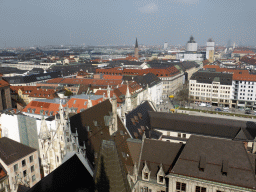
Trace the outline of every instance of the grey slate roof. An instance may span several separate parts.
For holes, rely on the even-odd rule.
[[[156,177],[161,165],[163,166],[163,171],[167,174],[168,174],[170,169],[175,163],[175,161],[178,156],[182,150],[183,148],[183,144],[181,143],[173,143],[166,141],[157,140],[149,139],[145,139],[144,142],[142,150],[139,169],[138,168],[140,176],[142,173],[142,169],[144,168],[145,160],[150,172],[150,179],[156,179]]]
[[[232,82],[233,74],[224,73],[216,72],[202,71],[198,71],[192,75],[190,80],[197,80],[198,83],[204,83],[211,84],[213,81],[220,82],[221,85],[232,85]]]
[[[148,87],[146,86],[149,85],[147,86],[152,87],[157,84],[161,82],[161,81],[157,76],[152,73],[149,73],[143,76],[136,76],[132,79],[135,81],[144,88]]]
[[[228,140],[224,139],[196,136],[192,135],[188,141],[171,172],[172,174],[176,174],[196,178],[232,185],[244,187],[249,188],[255,188],[256,186],[255,175],[253,167],[248,154],[242,142]],[[199,166],[203,167],[203,169],[199,170]],[[255,161],[252,163],[255,164]]]
[[[129,139],[131,138],[127,139],[127,144],[133,161],[133,164],[137,163],[138,164],[140,154],[142,142],[142,140],[136,139]]]
[[[142,139],[143,134],[145,130],[145,133],[147,138],[151,138],[160,139],[158,138],[162,135],[159,132],[152,130],[150,126],[149,111],[155,111],[147,100],[140,105],[138,106],[126,115],[126,126],[133,138]],[[135,124],[131,121],[135,120]],[[142,115],[140,118],[139,115]],[[136,122],[136,118],[138,119]]]
[[[59,72],[48,72],[50,73],[45,73],[35,74],[24,76],[5,77],[3,78],[11,84],[22,84],[35,82],[40,81],[47,80],[60,77],[61,75],[61,73]]]
[[[228,119],[224,119],[218,118],[220,119],[209,117],[195,116],[191,115],[177,114],[158,112],[149,112],[150,120],[150,124],[152,129],[157,129],[170,131],[188,133],[192,134],[209,136],[216,137],[226,138],[230,139],[234,139],[242,127],[246,129],[248,122],[235,120],[232,121]]]
[[[185,61],[181,63],[176,64],[181,67],[183,71],[187,71],[185,70],[190,69],[196,67],[197,68],[201,66],[194,61]]]
[[[115,136],[110,136],[109,131],[109,126],[105,124],[105,120],[107,120],[112,112],[112,105],[109,100],[106,100],[82,112],[70,117],[70,121],[71,129],[72,133],[76,133],[76,128],[77,128],[79,144],[83,147],[84,141],[86,146],[86,154],[89,160],[93,165],[93,163],[97,164],[98,158],[95,158],[95,153],[99,154],[100,149],[102,140],[114,140],[117,147],[118,155],[121,161],[127,166],[132,166],[133,164],[127,144],[126,139],[131,138],[121,120],[118,115],[118,130],[115,134]],[[127,158],[123,158],[122,153],[128,154],[130,156]],[[125,171],[126,173],[129,171],[126,167]]]
[[[2,137],[4,138],[0,138],[0,159],[2,159],[5,164],[8,165],[34,152],[36,149],[30,147],[15,141],[6,137]]]
[[[96,190],[101,191],[121,192],[121,191],[125,192],[131,191],[131,190],[128,183],[126,174],[122,174],[124,173],[123,168],[122,161],[120,161],[115,143],[113,140],[102,140],[102,142],[99,154],[99,161],[97,161],[97,164],[94,178],[95,182]]]

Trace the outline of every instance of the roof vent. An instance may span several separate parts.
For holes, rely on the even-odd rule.
[[[206,166],[206,157],[204,156],[200,156],[199,167],[199,171],[205,172],[204,171],[204,170]]]
[[[98,126],[98,122],[97,121],[93,121],[94,125],[94,126]]]
[[[227,176],[228,168],[228,160],[223,160],[222,163],[222,170],[221,168],[222,175]]]

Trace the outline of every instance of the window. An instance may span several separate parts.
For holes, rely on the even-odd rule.
[[[186,191],[186,183],[176,182],[176,192],[179,192]]]
[[[148,179],[148,173],[145,172],[144,175],[144,179]]]
[[[33,183],[36,179],[35,175],[33,175],[32,177],[32,181]]]
[[[24,160],[26,159],[22,160],[22,166],[23,168],[26,164],[26,160]]]
[[[29,158],[30,163],[33,162],[33,156],[32,154]]]
[[[183,134],[183,138],[186,138],[186,134]]]
[[[35,165],[31,166],[31,173],[34,172],[34,166]]]
[[[181,133],[178,133],[178,137],[182,138],[181,137]]]
[[[164,177],[163,176],[159,176],[159,182],[162,183],[164,182]]]
[[[14,168],[15,173],[18,169],[18,164],[15,164],[14,167]]]
[[[26,177],[27,175],[27,171],[25,169],[23,172],[23,176]]]
[[[206,192],[206,188],[204,187],[196,186],[196,188],[195,192]]]

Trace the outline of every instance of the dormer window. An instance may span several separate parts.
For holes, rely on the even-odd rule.
[[[162,164],[161,163],[160,168],[157,174],[157,183],[161,184],[165,184],[165,179],[164,178],[165,174],[163,170]]]
[[[149,179],[149,176],[147,172],[145,172],[144,175],[144,179],[147,180]]]
[[[138,122],[139,119],[138,116],[134,116],[135,121]]]
[[[158,179],[159,184],[160,183],[164,183],[164,177],[163,176],[159,176]]]
[[[142,118],[142,114],[140,113],[138,113],[138,116],[141,120]]]
[[[142,179],[148,181],[149,181],[150,175],[150,171],[147,165],[146,161],[145,161],[143,170],[142,171]]]

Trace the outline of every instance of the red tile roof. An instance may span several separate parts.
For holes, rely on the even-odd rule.
[[[123,76],[121,75],[103,75],[103,79],[108,80],[109,79],[118,80],[122,80]]]
[[[44,115],[46,115],[45,112],[48,111],[48,115],[49,117],[51,111],[53,114],[51,115],[55,115],[58,113],[59,109],[59,103],[52,103],[36,101],[31,101],[23,110],[23,112],[28,112],[28,109],[30,109],[30,112],[28,113],[32,113],[31,109],[35,109],[34,115],[35,114],[40,114],[40,111],[43,110],[44,112],[43,116]],[[66,107],[68,105],[69,109],[70,108],[72,107],[76,109],[77,107],[77,111],[75,112],[80,113],[81,111],[81,109],[87,109],[88,100],[86,99],[72,98],[62,107]],[[91,100],[93,106],[103,101],[103,98],[100,98],[96,100]]]
[[[53,89],[43,89],[37,86],[10,86],[11,92],[13,94],[18,94],[18,90],[21,90],[22,92],[22,94],[27,95],[30,97],[34,97],[50,99],[56,98],[58,96],[54,93],[57,92]]]
[[[108,95],[107,94],[107,90],[97,90],[95,93],[95,95],[102,95],[102,97],[105,93],[105,97],[106,99]],[[116,94],[112,89],[110,92],[110,96],[111,98],[115,95],[117,99],[118,104],[119,103],[123,102]]]
[[[90,75],[90,74],[84,71],[79,71],[77,74],[77,76],[86,76]]]
[[[157,68],[139,69],[130,69],[126,68],[122,70],[121,68],[117,68],[103,69],[96,69],[96,73],[100,73],[112,75],[144,75],[150,73],[152,73],[156,75],[157,76],[170,77],[179,74],[180,72],[176,67],[172,66],[173,67],[163,68]]]
[[[55,103],[49,103],[37,101],[31,101],[23,110],[23,112],[28,112],[28,109],[30,109],[30,112],[28,113],[32,113],[32,109],[36,109],[35,110],[34,114],[40,114],[40,112],[41,110],[48,111],[48,113],[49,115],[51,111],[53,114],[51,115],[56,115],[59,110],[59,104]]]
[[[219,66],[211,65],[207,65],[209,66],[204,66],[204,68],[215,68],[216,70],[216,72],[229,73],[233,73],[233,80],[248,81],[256,81],[256,75],[254,74],[250,74],[248,70],[240,70],[236,69],[220,68]],[[216,67],[213,67],[214,66]]]

